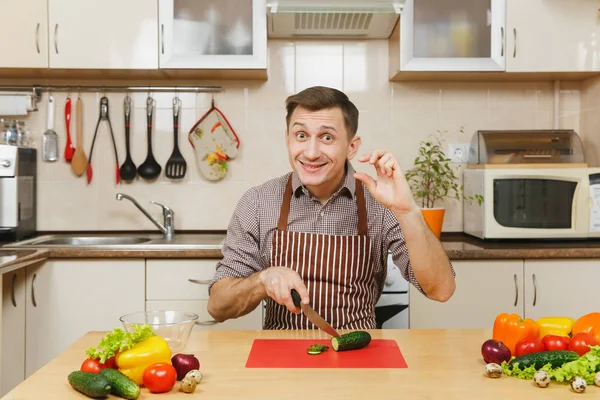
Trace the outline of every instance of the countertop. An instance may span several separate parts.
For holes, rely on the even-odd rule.
[[[194,354],[199,360],[203,379],[192,395],[180,392],[178,382],[169,393],[152,394],[144,387],[139,399],[279,399],[386,399],[390,398],[418,400],[521,399],[569,399],[579,395],[571,391],[568,384],[551,383],[549,387],[542,389],[537,387],[530,381],[504,376],[494,380],[484,375],[484,363],[480,351],[482,343],[490,337],[491,330],[370,330],[373,339],[391,339],[397,342],[409,368],[400,369],[369,369],[365,368],[347,369],[268,369],[246,368],[245,364],[254,339],[260,338],[295,339],[327,339],[327,335],[319,331],[210,331],[194,330],[183,352]],[[25,399],[87,399],[68,384],[67,377],[70,372],[78,369],[85,357],[85,348],[97,345],[105,332],[90,332],[23,382],[3,398],[8,400]],[[596,399],[600,394],[600,388],[590,384],[582,396]]]
[[[45,249],[0,249],[0,275],[44,260],[48,257],[50,252]]]
[[[86,235],[91,236],[134,236],[145,235],[153,237],[153,245],[147,246],[134,244],[102,247],[68,246],[46,246],[40,245],[21,247],[11,243],[4,243],[1,249],[8,258],[4,259],[0,253],[0,273],[8,272],[7,268],[15,269],[15,265],[32,257],[39,261],[44,258],[105,258],[109,257],[132,258],[222,258],[220,243],[225,238],[226,232],[196,233],[177,233],[172,241],[163,240],[155,233],[133,232],[101,233],[69,233],[61,232],[52,236]],[[451,260],[504,259],[546,259],[569,258],[600,258],[600,239],[576,240],[507,240],[499,241],[483,240],[460,233],[447,233],[442,235],[441,242]],[[205,242],[209,245],[203,248],[197,245]]]

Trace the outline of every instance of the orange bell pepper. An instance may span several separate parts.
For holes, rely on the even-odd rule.
[[[597,343],[600,343],[600,312],[593,312],[582,316],[576,320],[573,326],[572,331],[573,336],[581,332],[588,333],[595,339]]]
[[[540,329],[536,322],[529,318],[523,319],[520,315],[516,314],[501,313],[496,318],[494,322],[493,333],[492,339],[503,342],[509,349],[511,351],[511,355],[515,355],[516,343],[522,339],[532,336],[537,338],[539,335]]]

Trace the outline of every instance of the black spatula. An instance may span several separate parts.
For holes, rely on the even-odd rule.
[[[165,174],[167,178],[174,179],[181,179],[186,175],[187,165],[185,160],[180,152],[178,145],[178,122],[180,106],[180,100],[176,96],[173,100],[173,114],[174,146],[173,151],[165,167]]]

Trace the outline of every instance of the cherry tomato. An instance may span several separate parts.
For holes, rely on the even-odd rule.
[[[117,356],[114,356],[107,359],[104,365],[108,368],[118,369],[118,368],[116,364],[115,357]]]
[[[143,384],[153,393],[161,393],[170,391],[173,386],[174,386],[177,379],[177,373],[175,368],[170,364],[162,362],[149,365],[144,371],[143,376]]]
[[[541,340],[537,337],[530,336],[520,340],[516,343],[515,350],[515,356],[519,356],[532,353],[540,352],[544,351],[544,346]]]
[[[570,337],[561,336],[550,334],[543,336],[542,342],[544,346],[545,350],[549,351],[556,350],[568,350],[570,342]]]
[[[573,337],[570,342],[568,350],[574,351],[582,356],[590,350],[589,346],[593,346],[597,344],[593,336],[587,333],[580,332]]]
[[[99,360],[100,359],[95,359],[87,358],[82,364],[80,368],[81,371],[95,373],[95,374],[99,373],[102,369],[110,367],[106,364],[101,364]]]

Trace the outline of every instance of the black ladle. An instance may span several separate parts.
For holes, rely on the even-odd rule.
[[[148,152],[146,160],[138,167],[138,174],[143,178],[148,180],[153,179],[159,176],[162,170],[161,166],[157,162],[154,157],[152,151],[152,125],[153,103],[153,99],[149,96],[147,100],[147,120],[148,134],[147,132],[148,140]]]
[[[125,123],[126,151],[126,158],[120,169],[120,176],[122,180],[130,181],[134,179],[137,174],[137,170],[136,166],[132,160],[130,154],[130,123],[131,103],[131,99],[127,95],[124,101]]]

